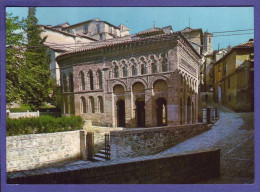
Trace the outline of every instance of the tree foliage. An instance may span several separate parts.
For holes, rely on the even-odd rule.
[[[13,45],[15,45],[18,47],[10,47],[9,52],[7,50],[7,72],[6,70],[7,78],[7,102],[11,102],[15,101],[20,100],[24,103],[30,104],[32,109],[37,109],[47,101],[49,94],[50,90],[50,86],[49,57],[46,52],[46,49],[40,36],[41,31],[38,25],[38,21],[35,15],[36,11],[35,7],[30,7],[28,13],[28,17],[23,21],[19,21],[17,17],[13,17],[7,14],[7,45],[9,42]],[[27,34],[27,40],[22,33],[17,33],[17,30],[22,30]],[[25,46],[21,45],[26,42]]]
[[[20,21],[18,17],[14,17],[10,14],[7,13],[6,18],[6,97],[7,103],[13,102],[21,100],[21,96],[25,93],[24,92],[22,88],[21,81],[22,78],[21,73],[25,65],[24,51],[24,47],[22,47],[22,45],[24,41],[24,34],[23,29],[25,24],[24,20]]]

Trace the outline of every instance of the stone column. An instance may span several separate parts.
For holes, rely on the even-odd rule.
[[[168,87],[168,93],[167,110],[167,114],[168,118],[167,122],[168,126],[173,126],[178,125],[180,124],[179,107],[179,93],[177,89],[174,88],[176,87]]]
[[[153,107],[152,96],[153,98],[152,92],[152,88],[149,88],[145,90],[145,121],[146,127],[153,127]]]
[[[104,95],[104,112],[106,116],[106,124],[107,122],[110,126],[114,127],[116,126],[115,119],[116,118],[115,115],[116,112],[115,111],[116,105],[114,103],[113,93],[108,93]]]
[[[133,127],[133,121],[132,123],[133,119],[132,114],[133,107],[132,96],[132,92],[130,91],[125,91],[125,123],[126,127]]]
[[[81,96],[77,94],[77,95],[74,96],[74,100],[75,110],[75,115],[79,115],[80,113],[81,105],[80,107],[81,103],[81,97],[80,99]]]

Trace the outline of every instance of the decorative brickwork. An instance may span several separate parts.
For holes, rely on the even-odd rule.
[[[82,116],[85,120],[92,120],[94,125],[117,127],[151,127],[167,125],[172,126],[182,124],[194,124],[198,122],[198,93],[199,71],[200,57],[186,39],[180,34],[174,34],[166,37],[159,36],[143,38],[143,41],[136,40],[103,46],[104,45],[94,48],[84,48],[59,56],[57,59],[61,69],[61,76],[65,75],[67,79],[62,86],[69,87],[69,74],[73,73],[73,82],[74,92],[63,92],[63,111],[64,115],[68,115],[73,114]],[[132,88],[138,85],[145,88],[141,92],[134,93]],[[115,88],[122,86],[123,93],[115,93]],[[158,89],[153,86],[157,85],[162,87]],[[101,107],[104,111],[99,110]],[[162,40],[159,38],[167,38]]]

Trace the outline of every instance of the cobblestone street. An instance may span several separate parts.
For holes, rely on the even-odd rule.
[[[216,147],[221,149],[220,171],[221,177],[218,179],[206,181],[201,183],[214,184],[218,184],[225,183],[223,184],[242,183],[254,183],[254,113],[236,113],[226,108],[222,107],[220,109],[220,119],[214,124],[210,130],[188,140],[162,152],[159,154],[165,154],[180,153],[189,151],[193,151],[207,149]]]

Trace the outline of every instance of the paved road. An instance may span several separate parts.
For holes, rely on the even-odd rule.
[[[210,130],[200,135],[196,136],[160,153],[161,154],[165,154],[180,153],[188,151],[193,151],[207,149],[213,147],[217,147],[221,149],[221,158],[220,162],[221,170],[221,177],[218,179],[202,182],[207,184],[212,183],[218,184],[225,183],[254,183],[254,113],[236,113],[221,106],[220,118]]]

